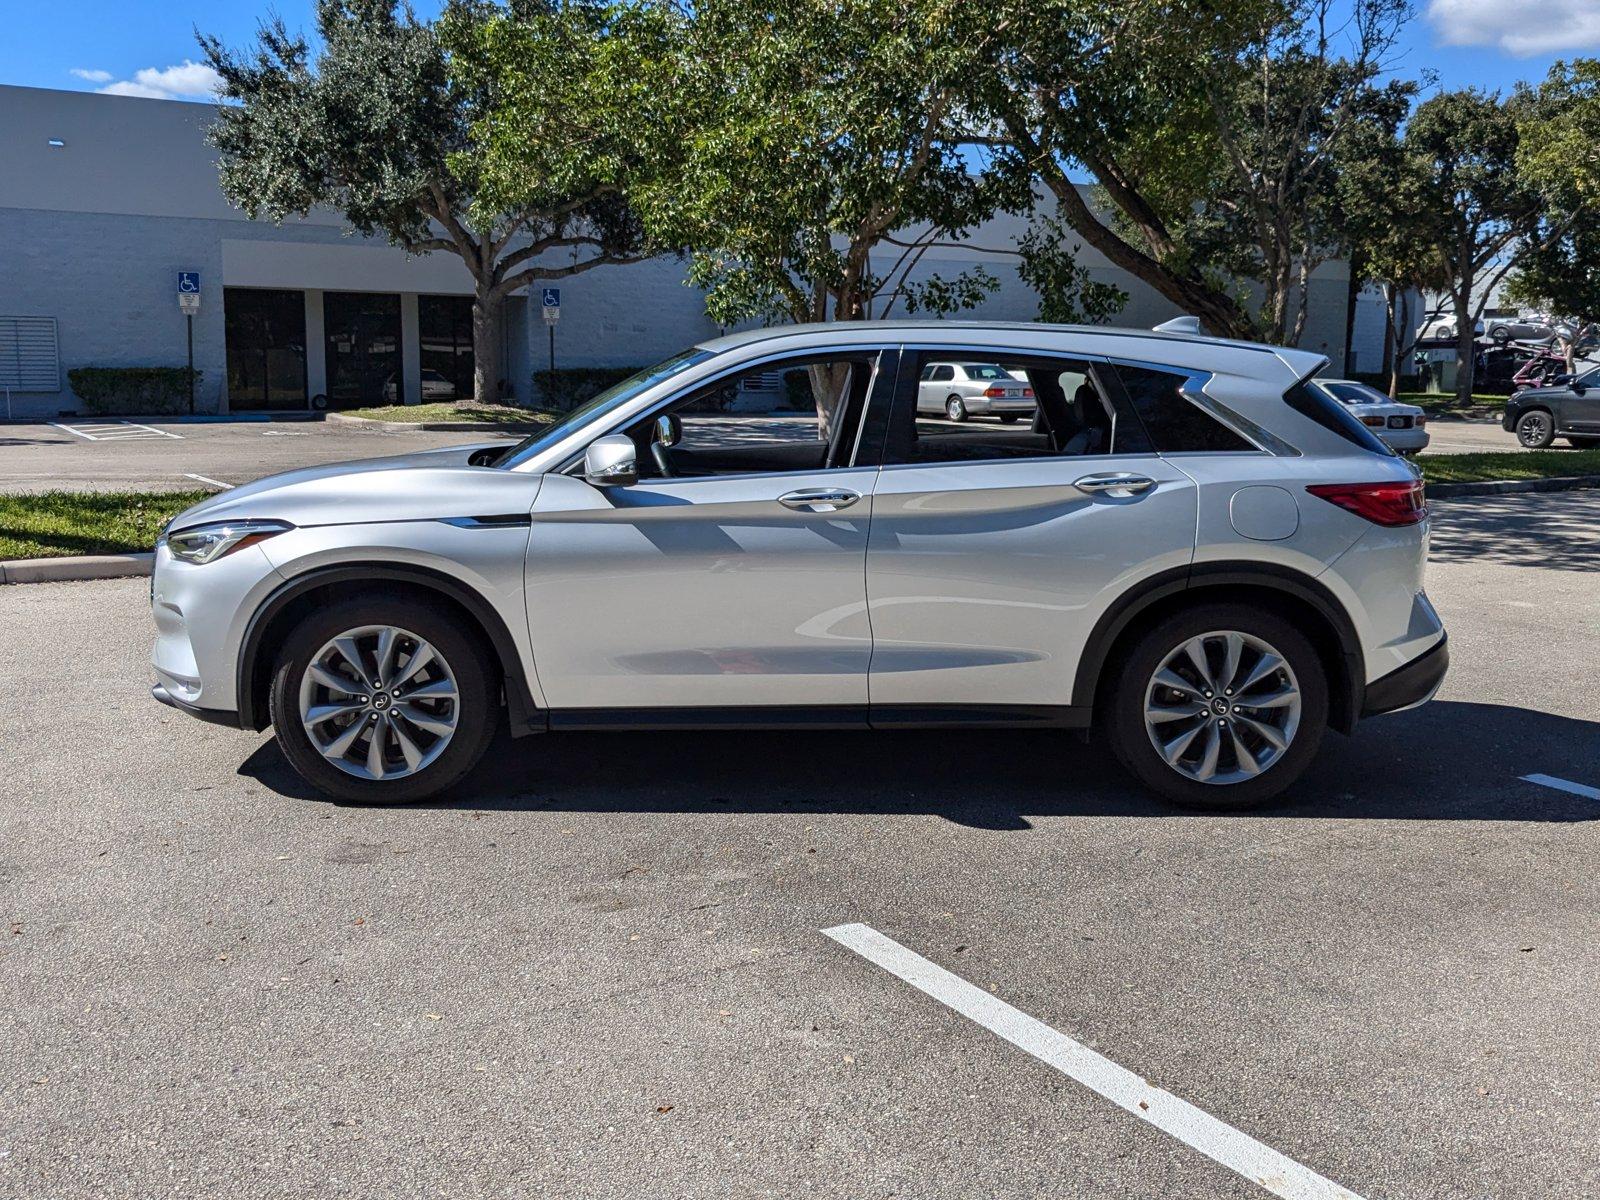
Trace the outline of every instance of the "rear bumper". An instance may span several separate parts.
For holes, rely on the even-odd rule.
[[[1367,685],[1361,716],[1367,717],[1414,707],[1431,700],[1440,687],[1449,665],[1448,638],[1446,634],[1431,648],[1409,663]]]

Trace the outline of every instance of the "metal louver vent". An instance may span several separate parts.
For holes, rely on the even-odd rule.
[[[54,317],[0,316],[0,387],[23,392],[59,392],[61,387],[58,353],[57,323]]]

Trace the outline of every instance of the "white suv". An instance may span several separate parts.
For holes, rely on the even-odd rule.
[[[1420,480],[1311,379],[1325,360],[1305,352],[1177,334],[1034,325],[861,323],[756,331],[709,341],[617,385],[518,445],[463,448],[295,471],[218,494],[175,519],[159,543],[153,582],[155,697],[202,718],[259,730],[271,723],[288,759],[319,790],[356,801],[411,801],[449,788],[477,763],[503,719],[515,735],[579,728],[1040,726],[1099,730],[1139,781],[1179,803],[1217,807],[1262,802],[1302,774],[1328,725],[1348,734],[1362,717],[1423,702],[1437,689],[1448,662],[1443,629],[1421,586],[1428,530]],[[1033,389],[1038,414],[1028,425],[958,424],[919,416],[919,384],[930,362],[998,363]],[[724,412],[716,398],[755,372],[780,377],[767,410]]]

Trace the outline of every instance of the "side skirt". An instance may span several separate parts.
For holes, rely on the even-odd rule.
[[[558,709],[544,713],[550,731],[566,730],[771,729],[811,728],[816,729],[1025,728],[1086,729],[1092,724],[1092,709],[1066,706],[1035,706],[909,705],[887,706],[815,706]]]

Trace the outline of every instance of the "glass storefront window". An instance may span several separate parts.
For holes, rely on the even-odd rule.
[[[328,292],[324,294],[324,320],[326,343],[327,392],[331,409],[403,403],[405,398],[402,374],[400,297],[395,294]]]
[[[425,383],[423,400],[472,398],[474,386],[474,364],[472,330],[472,298],[464,296],[422,295],[418,297],[421,367],[425,374],[431,371],[454,388],[450,396],[436,395]]]
[[[304,292],[296,290],[224,288],[224,297],[228,403],[231,409],[295,409],[307,407]]]

